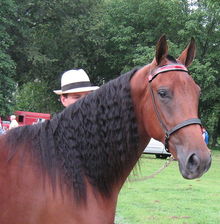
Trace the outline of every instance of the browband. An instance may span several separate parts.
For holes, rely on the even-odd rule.
[[[149,83],[150,82],[158,75],[158,74],[170,71],[181,71],[188,72],[188,70],[184,65],[180,64],[167,64],[169,65],[165,65],[156,69],[153,73],[148,76]]]

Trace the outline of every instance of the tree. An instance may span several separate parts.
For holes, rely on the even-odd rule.
[[[5,116],[9,114],[11,112],[11,108],[13,100],[13,96],[12,94],[15,89],[15,83],[12,78],[14,76],[15,72],[15,63],[10,56],[8,52],[10,47],[13,43],[12,39],[9,34],[8,30],[13,21],[10,16],[15,12],[13,11],[15,7],[13,3],[13,1],[9,0],[6,1],[1,1],[0,6],[1,10],[0,11],[0,40],[1,38],[0,47],[0,106],[1,104],[0,114],[1,116]]]
[[[15,44],[11,49],[11,54],[16,62],[17,64],[16,76],[14,78],[18,85],[20,87],[27,82],[31,81],[33,85],[35,80],[48,83],[48,89],[51,89],[50,95],[53,95],[52,89],[60,88],[60,76],[64,71],[72,68],[83,67],[90,75],[92,81],[99,82],[99,77],[94,70],[95,66],[90,66],[95,60],[95,52],[98,40],[91,38],[96,29],[93,22],[96,15],[95,11],[99,9],[97,6],[100,1],[88,0],[73,1],[69,0],[65,1],[47,0],[43,1],[39,0],[34,1],[28,0],[21,1],[15,0],[18,6],[16,18],[16,28],[11,31]],[[51,96],[50,102],[54,101],[54,96]],[[57,109],[59,109],[59,105],[57,102]]]
[[[103,63],[105,64],[106,71],[105,72],[107,80],[112,78],[112,74],[117,75],[124,72],[128,69],[138,65],[143,65],[150,62],[154,56],[155,43],[162,34],[166,33],[171,42],[178,44],[181,40],[177,33],[178,30],[182,29],[187,18],[186,14],[182,8],[182,4],[179,4],[179,1],[171,0],[165,1],[161,0],[153,1],[140,0],[136,1],[128,0],[112,0],[106,2],[106,9],[107,13],[103,15],[104,29],[105,36],[107,40],[105,46],[107,54]]]
[[[17,91],[15,95],[16,107],[15,105],[14,110],[22,110],[34,112],[51,113],[53,114],[57,109],[57,100],[54,93],[54,95],[51,94],[51,89],[47,88],[49,86],[47,82],[35,81],[33,82],[28,82],[22,85]],[[59,102],[59,110],[62,110],[63,108]],[[53,100],[51,103],[51,98],[53,98]]]

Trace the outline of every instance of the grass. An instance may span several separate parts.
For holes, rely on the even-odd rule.
[[[170,224],[220,224],[220,151],[213,150],[213,159],[211,167],[208,172],[198,179],[192,180],[186,180],[180,174],[177,161],[173,161],[169,166],[156,176],[154,178],[143,181],[127,181],[120,192],[119,197],[116,214],[116,218],[115,222],[118,224]],[[155,159],[153,155],[143,155],[140,161],[140,173],[136,167],[136,171],[129,176],[130,180],[137,177],[137,172],[139,177],[150,175],[159,169],[167,160]]]

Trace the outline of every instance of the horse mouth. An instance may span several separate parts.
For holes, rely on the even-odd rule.
[[[205,172],[207,172],[211,165],[211,160],[212,162],[211,155],[206,158],[201,159],[201,158],[194,153],[190,154],[192,155],[189,155],[185,161],[186,162],[179,160],[179,168],[182,175],[185,179],[193,179],[201,177]]]

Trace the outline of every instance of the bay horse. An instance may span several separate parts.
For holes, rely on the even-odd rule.
[[[118,195],[126,179],[138,160],[151,137],[163,142],[179,163],[179,169],[183,177],[189,179],[198,178],[209,169],[211,162],[210,151],[202,138],[201,123],[198,117],[198,106],[200,89],[189,74],[187,67],[191,64],[195,55],[195,43],[194,38],[176,60],[169,55],[166,38],[162,36],[157,44],[155,57],[151,63],[138,69],[133,70],[110,81],[64,110],[52,119],[41,124],[19,127],[11,130],[5,135],[0,138],[0,224],[113,224]]]

